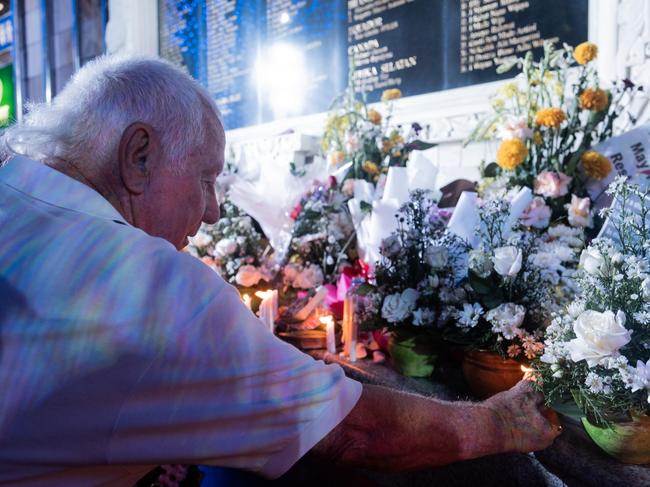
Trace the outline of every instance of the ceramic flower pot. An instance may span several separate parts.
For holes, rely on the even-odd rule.
[[[633,464],[645,464],[650,463],[650,418],[646,415],[636,415],[632,414],[632,421],[612,423],[610,427],[599,427],[594,425],[585,417],[581,418],[582,423],[587,433],[598,446],[609,455],[624,463]]]
[[[511,359],[503,359],[500,355],[495,352],[480,350],[473,350],[465,353],[462,364],[463,375],[473,394],[480,399],[485,399],[493,395],[511,388],[524,377],[524,373],[521,368],[522,363]]]
[[[399,330],[393,332],[388,344],[388,351],[390,355],[393,366],[403,375],[411,377],[429,377],[434,371],[437,354],[434,344],[430,336],[408,330]]]

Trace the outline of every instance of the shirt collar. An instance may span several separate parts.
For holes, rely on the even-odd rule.
[[[34,198],[56,206],[125,224],[128,224],[120,214],[104,197],[88,186],[44,164],[22,156],[15,156],[0,169],[0,181]]]

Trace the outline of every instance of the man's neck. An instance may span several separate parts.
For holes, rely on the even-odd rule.
[[[100,184],[96,182],[102,179],[94,176],[82,170],[75,164],[67,160],[57,158],[46,163],[49,167],[62,173],[69,177],[78,181],[94,190],[110,203],[126,220],[130,222],[129,214],[125,211],[120,199],[116,192],[110,189],[110,184]]]

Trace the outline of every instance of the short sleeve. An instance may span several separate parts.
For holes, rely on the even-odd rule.
[[[345,376],[339,366],[325,364],[306,355],[272,335],[241,301],[238,292],[200,262],[187,256],[157,265],[165,275],[154,281],[161,283],[150,301],[164,303],[165,313],[146,313],[147,320],[155,319],[156,323],[144,323],[148,342],[141,345],[152,357],[148,366],[134,382],[117,418],[109,443],[108,460],[111,464],[126,463],[156,464],[170,462],[208,464],[249,470],[271,478],[280,476],[339,423],[351,411],[361,395],[361,385]],[[157,344],[152,349],[147,343]]]

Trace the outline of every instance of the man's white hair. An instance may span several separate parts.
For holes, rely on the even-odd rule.
[[[20,154],[39,160],[63,159],[78,164],[102,165],[116,157],[118,145],[123,132],[131,123],[140,122],[149,124],[159,135],[163,152],[170,158],[170,163],[175,169],[182,170],[182,160],[196,147],[205,141],[207,124],[222,123],[216,106],[207,92],[191,77],[169,63],[157,58],[135,57],[126,58],[103,56],[90,62],[77,72],[50,104],[31,105],[23,123],[7,128],[3,138],[7,155]]]

